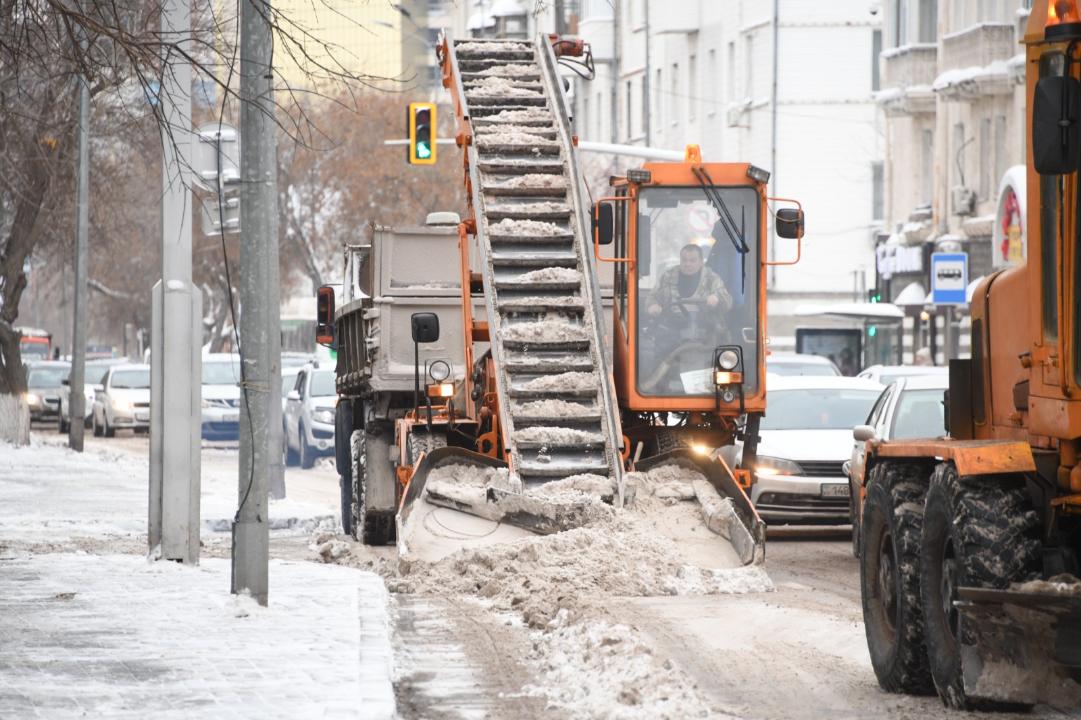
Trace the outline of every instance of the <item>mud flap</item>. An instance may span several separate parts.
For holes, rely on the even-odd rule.
[[[497,468],[507,467],[504,462],[462,448],[442,447],[425,454],[418,464],[402,498],[396,520],[399,555],[404,556],[414,554],[417,549],[411,541],[419,535],[418,522],[410,522],[417,510],[425,505],[452,510],[489,521],[492,526],[456,530],[443,524],[444,538],[460,540],[464,546],[514,539],[503,528],[507,526],[534,534],[550,534],[585,525],[590,519],[591,503],[553,502],[542,497],[523,494],[519,486],[512,485],[506,488],[483,487],[428,480],[430,473],[440,466],[458,464]]]
[[[960,588],[957,607],[961,615],[961,656],[965,694],[971,698],[998,702],[1027,704],[1044,703],[1065,709],[1081,707],[1081,596],[1074,594],[970,588]]]
[[[709,483],[695,485],[695,494],[702,506],[703,520],[711,531],[729,540],[735,549],[744,565],[762,563],[765,558],[765,526],[749,498],[722,461],[699,456],[689,449],[678,449],[641,460],[634,465],[637,471],[646,471],[667,464],[690,464],[701,472]]]

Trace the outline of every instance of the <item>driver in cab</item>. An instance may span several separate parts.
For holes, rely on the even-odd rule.
[[[646,309],[649,316],[658,319],[663,313],[679,312],[677,307],[682,301],[721,309],[724,313],[732,308],[733,300],[720,277],[712,270],[704,265],[704,256],[702,248],[698,244],[690,243],[681,248],[679,265],[664,272],[649,297]]]

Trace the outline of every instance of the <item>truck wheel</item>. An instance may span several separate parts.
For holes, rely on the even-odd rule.
[[[98,423],[96,414],[92,414],[92,431],[94,437],[102,437],[102,431],[100,426]]]
[[[298,427],[299,462],[302,469],[310,469],[313,467],[315,458],[313,451],[307,443],[306,439],[305,428],[301,422]]]
[[[957,709],[1017,709],[1024,706],[968,699],[964,691],[959,639],[964,639],[959,613],[954,606],[959,586],[1006,589],[1011,583],[1029,580],[1038,576],[1042,554],[1038,516],[1033,509],[1023,478],[1006,476],[961,478],[952,464],[942,463],[936,469],[926,497],[921,554],[921,592],[925,615],[925,629],[930,670],[939,695],[945,705]]]
[[[109,438],[115,437],[116,429],[110,426],[108,423],[107,413],[103,413],[103,430],[102,430],[104,437]]]
[[[338,401],[335,411],[334,453],[336,470],[341,478],[351,474],[351,438],[353,430],[353,402],[343,398]]]
[[[889,692],[924,695],[933,693],[933,684],[928,666],[919,589],[919,549],[922,525],[923,498],[926,491],[926,482],[921,476],[920,466],[914,464],[883,462],[874,468],[864,501],[860,559],[860,577],[863,613],[872,666],[881,687]]]
[[[350,536],[356,537],[354,522],[354,488],[352,463],[348,463],[344,474],[339,474],[339,481],[341,524],[343,533]]]
[[[378,483],[379,487],[370,490],[377,493],[395,493],[397,481],[388,454],[390,445],[386,438],[392,432],[391,428],[379,424],[356,430],[351,434],[352,478],[353,537],[367,545],[389,545],[395,542],[396,536],[394,503],[386,504],[390,509],[383,508],[381,504],[377,504],[377,509],[370,509],[366,501],[370,484]]]
[[[858,493],[858,488],[855,490],[850,482],[850,500],[849,504],[850,522],[852,529],[852,533],[851,537],[853,554],[855,558],[859,559],[860,555],[860,521]]]

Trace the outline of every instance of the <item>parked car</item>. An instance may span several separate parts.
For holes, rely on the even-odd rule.
[[[895,440],[942,436],[946,434],[945,423],[944,393],[948,388],[948,373],[943,372],[899,378],[883,391],[863,423],[854,427],[852,433],[854,441],[848,461],[843,469],[849,479],[851,503],[849,511],[853,529],[853,549],[858,557],[859,541],[859,519],[854,500],[863,481],[866,443],[869,439]]]
[[[299,371],[293,388],[287,395],[286,407],[283,413],[284,436],[283,449],[287,466],[299,464],[304,468],[311,468],[317,456],[334,454],[334,428],[336,399],[336,376],[333,368],[325,367],[306,366]]]
[[[287,367],[283,365],[281,370],[282,376],[281,395],[283,418],[283,424],[289,394],[295,387],[298,374],[300,373],[301,367]]]
[[[150,419],[150,366],[143,364],[123,364],[111,366],[106,372],[102,380],[101,388],[96,390],[91,421],[94,436],[113,437],[117,429],[131,429],[137,432],[149,431]]]
[[[841,376],[842,374],[839,368],[829,359],[821,356],[809,354],[782,352],[771,352],[766,359],[766,367],[767,373],[783,376]]]
[[[944,366],[900,365],[880,365],[876,364],[868,367],[861,371],[857,376],[863,378],[874,380],[886,387],[899,378],[917,376],[936,376],[944,378],[948,377],[948,368]]]
[[[59,406],[59,392],[62,386],[62,381],[67,375],[70,370],[70,363],[58,361],[39,361],[29,364],[27,371],[27,390],[25,396],[29,409],[31,422],[50,419],[58,416]]]
[[[809,376],[775,377],[770,378],[768,386],[768,410],[761,424],[757,459],[750,469],[755,476],[750,498],[767,524],[846,524],[849,520],[849,484],[841,466],[850,457],[853,427],[864,420],[883,389],[873,381],[858,378]]]
[[[101,389],[106,372],[110,366],[127,363],[126,359],[103,360],[87,361],[84,368],[84,421],[85,427],[91,427],[91,421],[96,390]],[[70,425],[70,398],[71,394],[70,383],[70,371],[68,375],[63,381],[59,393],[58,432],[63,433],[68,432]]]
[[[202,438],[208,440],[234,440],[239,438],[239,413],[241,398],[240,382],[241,378],[240,359],[238,355],[225,353],[205,354],[202,359],[201,416]]]

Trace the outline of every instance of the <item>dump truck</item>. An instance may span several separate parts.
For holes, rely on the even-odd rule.
[[[341,306],[331,286],[319,289],[319,340],[338,347],[338,460],[347,530],[372,545],[396,542],[401,553],[417,552],[417,533],[430,532],[462,542],[489,541],[508,528],[536,533],[558,532],[584,523],[589,515],[588,503],[532,492],[551,483],[585,483],[616,507],[626,500],[625,472],[674,463],[701,471],[728,517],[710,526],[720,528],[747,564],[764,558],[764,527],[747,495],[753,475],[725,463],[715,451],[742,438],[744,465],[753,464],[758,424],[765,410],[765,277],[770,201],[783,205],[773,213],[778,235],[798,240],[803,235],[803,213],[798,203],[767,198],[768,172],[747,163],[705,163],[696,145],[688,147],[684,162],[647,163],[612,181],[611,194],[590,203],[583,180],[559,64],[589,54],[584,42],[543,36],[531,41],[442,40],[438,48],[444,84],[453,100],[468,203],[462,221],[432,236],[442,249],[404,250],[402,235],[375,234],[371,245],[348,248]],[[611,278],[611,303],[603,303],[600,276]],[[388,368],[397,360],[399,371],[398,378],[386,384]],[[451,509],[465,518],[433,514],[433,508]],[[406,252],[415,262],[391,260]]]
[[[873,669],[883,689],[894,692],[939,695],[947,706],[958,708],[1015,708],[1043,702],[1074,711],[1081,706],[1081,407],[1081,315],[1078,304],[1081,263],[1077,172],[1081,163],[1081,83],[1078,78],[1081,19],[1076,2],[1034,2],[1024,38],[1029,142],[1027,157],[1029,208],[1027,261],[992,274],[977,284],[971,304],[972,358],[951,361],[945,402],[948,436],[895,442],[881,442],[865,427],[855,428],[855,439],[866,443],[866,468],[861,478],[856,525],[864,621]]]

